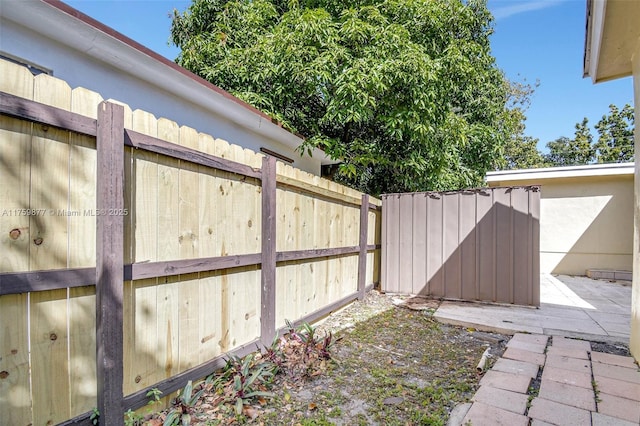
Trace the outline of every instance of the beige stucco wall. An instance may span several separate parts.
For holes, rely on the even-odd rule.
[[[635,159],[634,214],[633,273],[632,304],[631,334],[630,343],[630,350],[636,361],[640,362],[640,153],[640,130],[636,124],[635,131]],[[636,43],[637,47],[632,62],[634,85],[635,123],[640,123],[640,43]]]
[[[633,175],[598,176],[491,182],[489,186],[500,186],[541,184],[540,227],[540,272],[576,275],[585,275],[587,269],[612,269],[632,271],[633,235]]]

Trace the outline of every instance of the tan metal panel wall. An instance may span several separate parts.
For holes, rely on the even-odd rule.
[[[538,306],[540,298],[539,287],[539,226],[540,192],[537,186],[490,188],[449,192],[433,192],[383,195],[382,242],[382,288],[384,292],[426,295],[436,297]]]

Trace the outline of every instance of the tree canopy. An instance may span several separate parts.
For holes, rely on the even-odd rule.
[[[592,144],[593,140],[588,124],[588,119],[584,118],[582,122],[575,125],[575,134],[573,139],[566,137],[561,137],[546,144],[549,152],[546,157],[549,164],[555,166],[569,166],[590,164],[593,160],[595,155],[595,150]]]
[[[548,166],[561,166],[584,165],[594,163],[620,163],[633,161],[634,155],[634,111],[632,106],[627,104],[621,109],[614,105],[609,105],[609,114],[603,115],[595,127],[599,137],[595,142],[588,123],[588,119],[584,118],[582,122],[575,125],[575,133],[573,138],[561,137],[546,144],[550,152],[544,156]]]
[[[336,179],[372,194],[402,191],[455,189],[481,184],[487,170],[494,169],[501,161],[504,143],[514,131],[517,119],[507,106],[510,87],[490,52],[489,36],[492,32],[492,18],[484,0],[352,0],[346,1],[324,0],[237,0],[233,1],[195,0],[185,13],[173,12],[172,40],[181,50],[178,63],[277,119],[288,129],[304,137],[301,153],[318,146],[331,157],[342,162]]]
[[[597,123],[596,128],[599,134],[598,140],[594,147],[596,151],[596,158],[598,163],[629,162],[634,161],[634,111],[631,105],[627,104],[621,109],[614,105],[609,106],[610,111],[609,115],[604,115],[601,120]]]

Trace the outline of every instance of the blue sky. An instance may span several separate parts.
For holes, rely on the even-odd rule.
[[[537,79],[540,83],[533,96],[531,105],[527,113],[526,134],[540,139],[539,149],[543,149],[546,143],[561,136],[572,137],[576,123],[587,117],[592,127],[607,112],[609,104],[622,105],[633,102],[631,77],[593,85],[590,79],[582,79],[586,0],[489,0],[488,6],[496,18],[495,32],[491,40],[493,53],[499,66],[510,79],[535,83]],[[168,44],[170,24],[169,14],[174,8],[183,12],[191,2],[179,0],[67,0],[68,4],[161,54],[173,60],[179,51]]]

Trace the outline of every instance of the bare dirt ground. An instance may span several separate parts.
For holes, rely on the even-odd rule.
[[[477,369],[482,354],[488,349],[490,354],[484,372],[502,355],[510,336],[483,332],[470,328],[450,326],[438,323],[432,316],[439,305],[440,301],[382,294],[371,290],[362,301],[357,301],[326,318],[314,328],[319,335],[333,334],[335,343],[331,347],[332,359],[308,379],[279,374],[270,390],[273,396],[256,398],[244,407],[240,416],[230,407],[224,408],[214,402],[219,397],[214,393],[204,394],[191,416],[191,425],[226,425],[230,424],[318,426],[333,425],[445,425],[453,408],[457,405],[469,401],[477,389],[483,372]],[[628,355],[627,347],[592,342],[593,350]],[[145,424],[160,425],[167,412],[154,415],[152,420]],[[534,380],[529,391],[536,394],[539,381]]]
[[[437,307],[438,301],[413,300],[406,303],[414,309],[394,305],[394,297],[371,292],[363,302],[357,302],[341,312],[333,315],[319,326],[320,330],[336,332],[341,339],[334,347],[334,362],[325,374],[305,383],[287,384],[279,389],[273,402],[256,421],[263,424],[302,425],[445,425],[451,411],[457,404],[468,401],[475,392],[481,377],[476,368],[485,349],[489,347],[494,358],[501,355],[507,340],[506,336],[439,324],[431,316]]]
[[[431,317],[440,302],[431,300],[401,298],[370,291],[363,301],[357,301],[328,317],[316,327],[317,334],[332,333],[338,339],[331,348],[332,357],[323,373],[306,380],[279,376],[271,391],[275,394],[269,398],[259,398],[238,417],[231,410],[222,415],[220,410],[195,412],[191,419],[191,424],[248,424],[271,425],[445,425],[450,412],[457,404],[468,401],[477,389],[481,375],[476,368],[485,349],[490,348],[489,365],[502,354],[508,336],[439,324]]]

